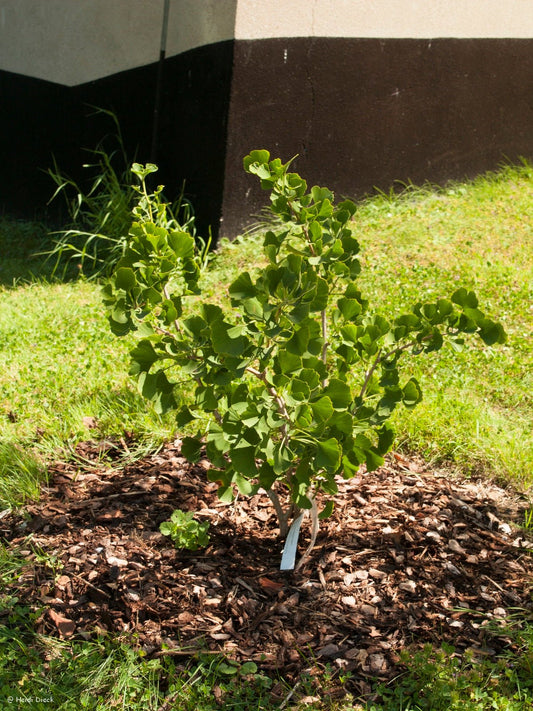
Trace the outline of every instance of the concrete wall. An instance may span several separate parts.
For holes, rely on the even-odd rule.
[[[234,34],[237,39],[260,39],[280,37],[405,38],[508,38],[533,38],[533,6],[530,0],[379,0],[273,0],[269,3],[262,0],[239,0]]]
[[[167,56],[173,56],[197,47],[233,39],[243,40],[294,37],[412,38],[533,38],[533,6],[530,0],[391,0],[379,2],[368,0],[170,0]],[[0,66],[2,70],[73,86],[155,62],[159,55],[164,0],[0,0]]]
[[[228,124],[222,233],[229,236],[243,228],[243,215],[257,213],[266,199],[254,181],[242,174],[242,156],[253,148],[266,148],[284,160],[299,155],[293,166],[312,184],[327,185],[339,196],[358,197],[372,192],[375,186],[387,191],[395,181],[442,184],[451,179],[463,179],[497,167],[503,160],[516,161],[522,156],[533,159],[533,41],[520,39],[424,39],[316,38],[237,40],[234,50],[234,66]]]
[[[285,160],[299,153],[295,167],[311,181],[328,185],[342,195],[359,196],[378,186],[386,190],[396,180],[445,182],[494,168],[504,159],[533,158],[533,0],[235,0],[170,0],[166,56],[159,95],[156,90],[165,0],[0,0],[0,131],[3,158],[0,197],[5,210],[42,213],[54,187],[44,173],[55,157],[63,170],[83,178],[80,166],[88,160],[83,148],[92,147],[114,127],[107,120],[93,116],[95,105],[117,113],[129,155],[141,161],[156,160],[170,195],[178,193],[185,179],[186,193],[195,205],[201,228],[234,237],[258,211],[266,198],[242,171],[242,157],[253,148],[266,148]],[[158,95],[159,121],[153,120]]]
[[[155,62],[159,56],[164,6],[164,0],[0,0],[0,69],[69,86],[74,86]],[[237,0],[171,0],[166,51],[169,57],[195,48],[233,38]]]
[[[232,66],[232,41],[237,0],[171,0],[166,48],[167,57],[162,78],[156,152],[152,150],[164,0],[0,0],[0,137],[4,166],[0,179],[0,205],[7,211],[56,219],[59,202],[46,206],[55,186],[44,172],[56,160],[63,171],[81,182],[88,173],[80,168],[91,159],[85,149],[94,148],[101,138],[115,131],[111,120],[94,115],[94,106],[111,110],[118,116],[129,156],[141,161],[157,160],[161,168],[158,178],[168,186],[169,197],[179,193],[185,179],[187,195],[194,203],[204,231],[211,223],[217,231],[221,207],[228,103]],[[104,143],[109,151],[118,148],[111,138]]]

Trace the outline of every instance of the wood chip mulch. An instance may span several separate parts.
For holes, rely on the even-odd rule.
[[[277,537],[276,520],[268,498],[260,495],[228,504],[221,503],[206,476],[207,460],[191,466],[181,455],[178,440],[141,461],[122,466],[115,459],[119,448],[112,442],[79,445],[77,460],[52,465],[50,481],[39,503],[26,506],[23,514],[5,513],[0,520],[0,536],[11,548],[22,550],[30,564],[12,588],[20,602],[40,611],[36,631],[65,638],[89,637],[97,632],[131,636],[149,654],[193,655],[198,650],[220,652],[235,660],[253,660],[264,670],[279,670],[285,678],[294,679],[309,665],[327,663],[351,673],[353,691],[364,693],[370,679],[388,679],[398,672],[399,650],[411,645],[452,643],[459,651],[470,649],[481,656],[501,653],[506,639],[490,634],[489,628],[506,618],[513,607],[532,611],[533,544],[515,522],[522,522],[527,502],[490,483],[458,479],[443,471],[428,471],[421,462],[395,454],[378,472],[360,474],[350,481],[340,481],[334,514],[322,524],[313,555],[297,574],[279,571],[282,543]],[[197,519],[210,521],[210,544],[206,549],[194,552],[174,549],[171,540],[159,534],[159,525],[177,508],[197,512]],[[303,523],[300,546],[303,551],[309,539],[309,523]],[[42,563],[42,552],[57,559],[55,567]]]

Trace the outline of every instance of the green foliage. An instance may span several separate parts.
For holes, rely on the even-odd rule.
[[[237,490],[246,496],[264,488],[273,500],[283,534],[287,531],[289,516],[307,508],[316,513],[314,501],[318,492],[331,496],[337,492],[336,476],[352,477],[364,463],[370,471],[380,466],[394,439],[388,420],[399,404],[412,409],[423,397],[418,381],[413,378],[402,380],[400,369],[401,358],[440,350],[446,340],[458,349],[464,346],[465,336],[478,335],[487,346],[506,342],[504,328],[484,315],[473,292],[460,287],[447,299],[441,298],[432,303],[416,303],[411,311],[390,320],[373,311],[355,284],[360,271],[359,246],[350,226],[357,206],[347,199],[335,205],[332,191],[315,186],[308,191],[306,181],[266,151],[254,151],[244,159],[244,170],[258,177],[264,190],[270,191],[270,209],[279,227],[264,234],[263,249],[268,263],[256,276],[243,271],[229,287],[230,309],[201,301],[195,308],[190,297],[199,293],[199,277],[205,261],[187,234],[161,226],[149,208],[159,195],[147,195],[143,171],[137,168],[142,196],[123,256],[103,292],[112,330],[118,335],[134,332],[140,338],[132,352],[131,372],[140,390],[160,412],[177,408],[179,426],[198,420],[198,435],[183,439],[183,453],[194,462],[203,444],[213,465],[208,477],[219,484],[219,496],[229,501]],[[186,374],[196,385],[193,402],[180,402],[175,385],[177,373]],[[291,497],[289,510],[283,510],[276,490],[283,484]],[[206,412],[212,417],[204,427]]]
[[[28,499],[39,499],[41,485],[46,479],[46,473],[44,463],[37,458],[28,448],[22,448],[9,441],[2,441],[0,445],[0,507],[9,506],[20,506]]]
[[[209,522],[204,522],[200,523],[194,520],[194,512],[186,512],[178,509],[173,512],[169,521],[162,522],[160,525],[160,531],[163,535],[168,536],[173,540],[176,548],[185,548],[189,550],[196,550],[201,547],[206,547],[209,542],[209,536],[207,532],[209,528]]]
[[[103,141],[94,149],[89,151],[94,161],[83,166],[91,177],[90,187],[85,189],[63,173],[56,164],[47,172],[57,186],[51,200],[61,194],[65,197],[71,223],[68,229],[58,232],[54,247],[47,255],[55,259],[55,271],[62,267],[64,275],[75,268],[89,278],[109,275],[123,253],[132,221],[132,211],[138,199],[138,192],[125,149],[117,117],[110,111],[98,109],[97,113],[106,114],[114,123],[116,149],[109,153]],[[166,206],[166,226],[195,234],[194,221],[191,205],[184,199],[183,192],[173,204]],[[148,169],[147,174],[155,171]]]
[[[443,645],[442,649],[436,650],[429,645],[413,654],[406,649],[401,655],[406,668],[405,674],[396,678],[393,683],[377,686],[377,695],[381,700],[380,704],[366,707],[370,711],[396,711],[400,709],[407,711],[487,711],[491,709],[502,711],[527,711],[533,702],[533,688],[531,670],[523,667],[526,655],[519,657],[520,663],[515,659],[500,658],[496,660],[485,660],[474,657],[473,653],[468,652],[461,656],[450,645]]]

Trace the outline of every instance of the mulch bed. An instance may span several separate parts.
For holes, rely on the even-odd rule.
[[[268,498],[263,495],[226,504],[218,500],[215,486],[206,478],[207,460],[193,466],[184,460],[177,441],[149,457],[123,467],[119,463],[120,445],[110,442],[81,444],[76,461],[55,463],[50,469],[50,481],[39,503],[25,506],[25,515],[7,513],[0,519],[0,537],[13,548],[22,548],[31,563],[13,587],[20,602],[40,611],[36,631],[65,638],[89,637],[98,631],[130,636],[150,655],[193,655],[197,650],[220,652],[235,660],[254,660],[262,669],[280,670],[284,677],[295,680],[304,668],[329,662],[335,668],[351,671],[351,691],[366,693],[370,678],[388,679],[398,672],[398,651],[411,644],[451,642],[459,651],[470,649],[482,656],[499,654],[510,640],[489,633],[490,626],[507,617],[509,608],[532,609],[533,545],[513,522],[521,522],[528,503],[487,482],[461,480],[444,471],[428,471],[421,462],[395,455],[377,472],[360,474],[349,482],[340,481],[334,514],[322,524],[317,544],[306,565],[297,573],[279,572],[282,543],[277,537],[276,520]],[[159,526],[176,508],[197,511],[197,519],[210,521],[210,545],[196,552],[173,549],[171,540],[159,534]],[[56,556],[59,564],[55,570],[39,562],[35,550]],[[303,523],[300,547],[303,551],[309,539],[309,524]]]

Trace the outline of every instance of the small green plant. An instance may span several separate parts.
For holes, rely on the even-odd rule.
[[[173,540],[176,548],[185,548],[189,550],[196,550],[201,547],[206,547],[209,542],[209,536],[207,532],[209,528],[209,522],[204,522],[200,523],[194,520],[194,512],[186,512],[178,509],[173,512],[169,521],[162,522],[160,525],[160,531],[163,535],[168,536]]]
[[[501,711],[525,711],[531,708],[532,698],[531,673],[517,664],[515,659],[498,658],[494,660],[476,657],[471,651],[461,655],[452,646],[443,644],[440,650],[427,645],[420,651],[403,650],[400,656],[406,671],[387,684],[379,684],[375,695],[381,699],[379,705],[366,706],[368,711],[458,711],[484,711],[492,708]]]
[[[95,149],[88,150],[94,161],[83,165],[91,177],[91,184],[86,190],[72,179],[64,175],[56,163],[47,172],[57,186],[50,202],[61,194],[65,197],[71,224],[67,229],[56,233],[55,245],[48,255],[55,260],[55,272],[62,266],[64,274],[74,266],[89,279],[109,275],[123,254],[133,217],[132,212],[138,197],[138,191],[125,148],[118,119],[112,112],[98,108],[97,113],[106,114],[114,124],[116,149],[109,153],[102,140]],[[195,235],[194,218],[191,204],[185,199],[183,189],[175,202],[166,209],[168,227],[181,228]]]
[[[506,342],[503,326],[484,316],[474,293],[459,287],[450,298],[439,298],[433,303],[417,303],[410,312],[389,320],[372,310],[355,283],[360,272],[359,245],[350,226],[357,206],[347,199],[336,205],[331,190],[315,186],[308,192],[306,182],[278,159],[271,160],[268,151],[258,150],[245,157],[244,169],[259,178],[262,188],[270,192],[270,208],[278,229],[266,231],[262,245],[269,264],[257,274],[241,273],[229,288],[230,309],[196,300],[196,309],[189,297],[201,294],[199,279],[205,261],[189,234],[159,224],[160,193],[148,194],[144,181],[149,168],[133,167],[141,182],[140,197],[124,254],[103,292],[111,327],[117,336],[135,332],[140,339],[131,353],[131,371],[141,391],[161,411],[176,409],[178,426],[196,422],[197,436],[183,438],[182,453],[195,462],[204,446],[213,465],[208,477],[219,484],[219,496],[230,501],[237,490],[245,496],[264,489],[274,504],[282,537],[307,509],[313,518],[310,551],[317,537],[319,519],[331,515],[338,476],[351,479],[364,463],[369,471],[382,465],[395,437],[388,420],[399,404],[412,409],[423,397],[416,378],[402,381],[399,364],[404,355],[419,356],[439,350],[447,340],[457,350],[465,345],[464,335],[478,335],[487,346]],[[185,375],[196,384],[193,402],[182,402],[175,383]],[[319,515],[318,495],[326,500]]]

